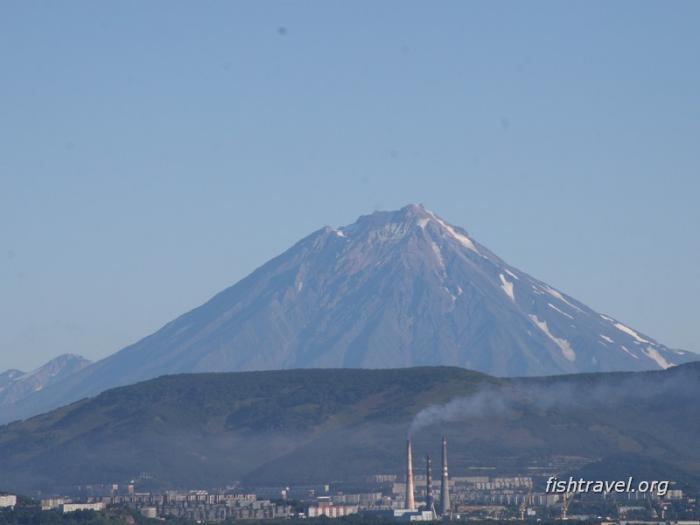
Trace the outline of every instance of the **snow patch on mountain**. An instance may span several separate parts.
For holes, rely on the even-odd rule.
[[[575,318],[569,314],[558,308],[554,305],[550,303],[547,303],[549,307],[553,309],[562,315],[563,315],[573,320]]]
[[[519,280],[519,277],[515,274],[506,268],[504,268],[504,271],[509,275],[514,278],[514,279]]]
[[[648,357],[657,363],[663,370],[675,365],[667,361],[654,347],[648,347],[642,350]]]
[[[513,283],[508,281],[503,274],[499,274],[500,279],[501,283],[501,288],[512,301],[515,302],[514,292],[513,287]]]
[[[445,267],[444,260],[442,254],[442,253],[439,247],[435,242],[431,241],[431,247],[433,252],[437,258],[440,269],[444,271]]]
[[[450,297],[453,303],[456,302],[457,298],[457,297],[449,288],[445,287],[443,287],[443,289]]]
[[[550,331],[546,321],[542,321],[535,315],[532,314],[528,316],[534,324],[541,331],[560,348],[564,357],[568,360],[572,362],[576,359],[576,355],[569,342],[565,339],[554,336]]]
[[[566,299],[560,292],[553,288],[545,284],[544,286],[545,291],[550,295],[556,298],[578,311],[581,312],[581,309],[576,306]]]
[[[634,338],[637,342],[642,343],[651,343],[651,342],[641,337],[637,332],[632,329],[621,323],[618,322],[613,324],[617,329],[629,335]]]
[[[639,356],[636,355],[629,350],[626,346],[622,345],[621,348],[622,350],[631,356],[636,359],[639,359]]]
[[[436,222],[445,230],[456,240],[463,246],[472,251],[480,255],[481,255],[471,239],[464,235],[456,231],[456,230],[434,214],[433,212],[427,211]]]

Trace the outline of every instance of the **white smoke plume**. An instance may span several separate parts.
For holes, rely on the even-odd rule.
[[[511,409],[508,402],[500,392],[492,388],[480,390],[467,397],[456,398],[443,405],[433,405],[420,411],[414,418],[409,429],[409,436],[413,435],[421,429],[441,423],[457,422],[489,415],[502,415],[508,413]]]
[[[610,380],[615,374],[607,374],[591,378],[582,375],[574,380],[561,378],[550,381],[538,378],[530,380],[511,380],[500,384],[481,387],[471,395],[455,398],[444,404],[433,405],[422,410],[416,415],[410,425],[408,433],[410,437],[423,428],[444,423],[462,422],[485,417],[508,417],[527,407],[538,411],[579,409],[590,410],[615,407],[621,404],[663,396],[688,397],[695,399],[700,386],[696,375],[687,370],[678,370],[671,376],[661,376],[656,373],[633,375],[621,375],[615,380]]]

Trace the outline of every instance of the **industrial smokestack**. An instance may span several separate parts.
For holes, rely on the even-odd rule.
[[[441,483],[440,506],[440,512],[443,516],[449,513],[450,509],[449,486],[449,482],[447,460],[447,442],[446,437],[443,436],[442,441],[442,472]]]
[[[432,512],[434,518],[435,514],[436,516],[435,507],[432,483],[432,464],[430,455],[426,455],[426,510]]]
[[[412,448],[411,441],[410,438],[407,442],[406,473],[406,508],[409,510],[415,510],[414,487],[413,473],[412,464]]]

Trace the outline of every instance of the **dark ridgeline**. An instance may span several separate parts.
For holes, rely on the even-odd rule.
[[[650,472],[663,472],[667,478],[700,485],[700,450],[696,444],[700,429],[697,401],[700,397],[700,363],[693,363],[658,372],[572,375],[539,378],[499,379],[457,368],[420,368],[385,370],[335,369],[174,375],[112,390],[32,419],[0,427],[0,471],[3,484],[23,492],[55,490],[58,485],[83,485],[130,478],[148,471],[163,490],[182,486],[221,487],[238,480],[248,485],[267,486],[279,483],[323,483],[343,472],[347,480],[395,469],[407,460],[401,438],[420,413],[438,414],[441,407],[470,410],[475,407],[452,401],[495,400],[495,407],[517,407],[517,419],[510,411],[488,410],[475,413],[475,417],[487,417],[490,424],[475,424],[468,411],[456,419],[426,421],[427,426],[414,430],[414,444],[431,438],[437,428],[450,435],[450,453],[464,463],[489,461],[512,468],[526,468],[535,457],[575,456],[595,462],[583,473],[587,479],[625,474],[643,479]],[[285,451],[271,458],[270,450],[277,450],[283,436]],[[523,438],[532,445],[523,449]],[[435,507],[441,501],[435,492]]]
[[[450,513],[449,481],[447,458],[447,439],[443,435],[442,442],[442,464],[441,483],[440,506],[440,514],[444,516]]]

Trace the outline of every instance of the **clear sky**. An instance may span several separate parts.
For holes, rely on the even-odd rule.
[[[19,0],[0,3],[0,367],[29,369],[60,353],[74,352],[95,360],[139,339],[233,283],[316,228],[349,224],[362,214],[419,202],[468,232],[512,264],[670,346],[700,351],[698,308],[700,285],[700,2],[590,1],[558,2],[190,1],[39,2]]]

